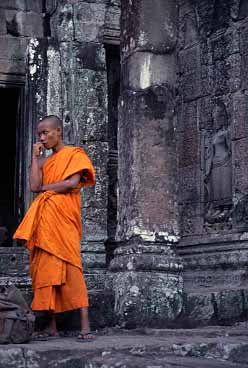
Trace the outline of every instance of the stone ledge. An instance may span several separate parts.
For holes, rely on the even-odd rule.
[[[239,334],[239,327],[236,327],[237,336],[230,336],[230,330],[216,327],[215,329],[201,330],[154,330],[148,329],[143,334],[136,331],[128,331],[112,329],[99,331],[95,341],[88,343],[80,343],[76,341],[75,337],[65,338],[44,342],[33,342],[26,344],[0,346],[0,368],[29,368],[34,367],[39,368],[52,367],[63,368],[68,367],[72,368],[95,367],[110,368],[114,367],[159,368],[189,368],[193,367],[206,368],[235,368],[248,367],[248,350],[247,335],[242,335],[242,327]],[[214,335],[209,337],[209,331]]]

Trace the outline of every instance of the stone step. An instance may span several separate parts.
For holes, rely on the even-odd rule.
[[[242,328],[236,327],[236,336],[226,329],[215,327],[210,329],[186,330],[154,330],[150,329],[131,331],[113,328],[98,331],[96,340],[92,342],[77,342],[75,336],[42,342],[33,342],[26,344],[0,346],[0,368],[56,368],[118,368],[189,368],[235,368],[248,367],[248,343],[247,334],[243,334]]]
[[[236,322],[248,319],[248,289],[230,289],[224,288],[222,289],[219,288],[215,289],[210,289],[202,290],[204,289],[185,290],[184,295],[184,307],[182,315],[177,324],[186,327],[193,327],[216,324],[222,325],[225,324],[232,324]]]

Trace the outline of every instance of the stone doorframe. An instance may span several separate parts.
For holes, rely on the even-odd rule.
[[[0,73],[0,88],[16,88],[20,90],[18,105],[17,110],[17,114],[18,118],[16,123],[18,131],[16,137],[16,168],[14,182],[15,189],[16,205],[15,212],[18,220],[21,219],[25,211],[29,205],[31,200],[31,196],[28,187],[28,168],[31,157],[30,139],[32,139],[30,135],[30,131],[33,128],[29,126],[29,120],[25,118],[27,111],[27,107],[25,101],[25,76],[23,75],[8,74],[8,75]]]

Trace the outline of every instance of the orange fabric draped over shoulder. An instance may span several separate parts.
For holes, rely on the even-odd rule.
[[[95,170],[90,160],[82,148],[65,146],[58,152],[48,157],[43,166],[43,184],[48,184],[62,181],[76,173],[82,173],[83,170],[87,170],[86,178],[86,182],[80,182],[76,189],[68,193],[62,194],[51,191],[47,191],[38,195],[31,205],[24,218],[14,234],[13,239],[26,240],[26,245],[30,252],[30,272],[35,293],[32,307],[36,310],[54,310],[59,312],[76,308],[87,305],[87,292],[82,273],[82,264],[80,252],[80,242],[82,234],[82,230],[80,204],[80,189],[85,185],[90,186],[95,184]],[[61,290],[56,289],[57,293],[56,295],[54,287],[61,286]],[[80,296],[80,291],[84,293],[84,297]]]

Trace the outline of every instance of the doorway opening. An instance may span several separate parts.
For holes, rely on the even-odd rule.
[[[1,114],[0,162],[1,171],[0,192],[0,246],[13,246],[12,237],[16,227],[18,219],[18,202],[17,187],[18,157],[19,141],[18,143],[19,130],[18,121],[19,119],[18,114],[20,107],[20,97],[22,92],[22,88],[3,85],[0,88]]]
[[[120,93],[120,49],[118,45],[105,44],[107,70],[108,90],[108,142],[109,146],[108,169],[108,209],[107,223],[108,239],[106,243],[106,257],[107,264],[111,261],[116,245],[115,239],[117,223],[117,197],[118,177],[117,173],[118,169],[118,139],[117,135],[118,127],[118,104]]]

